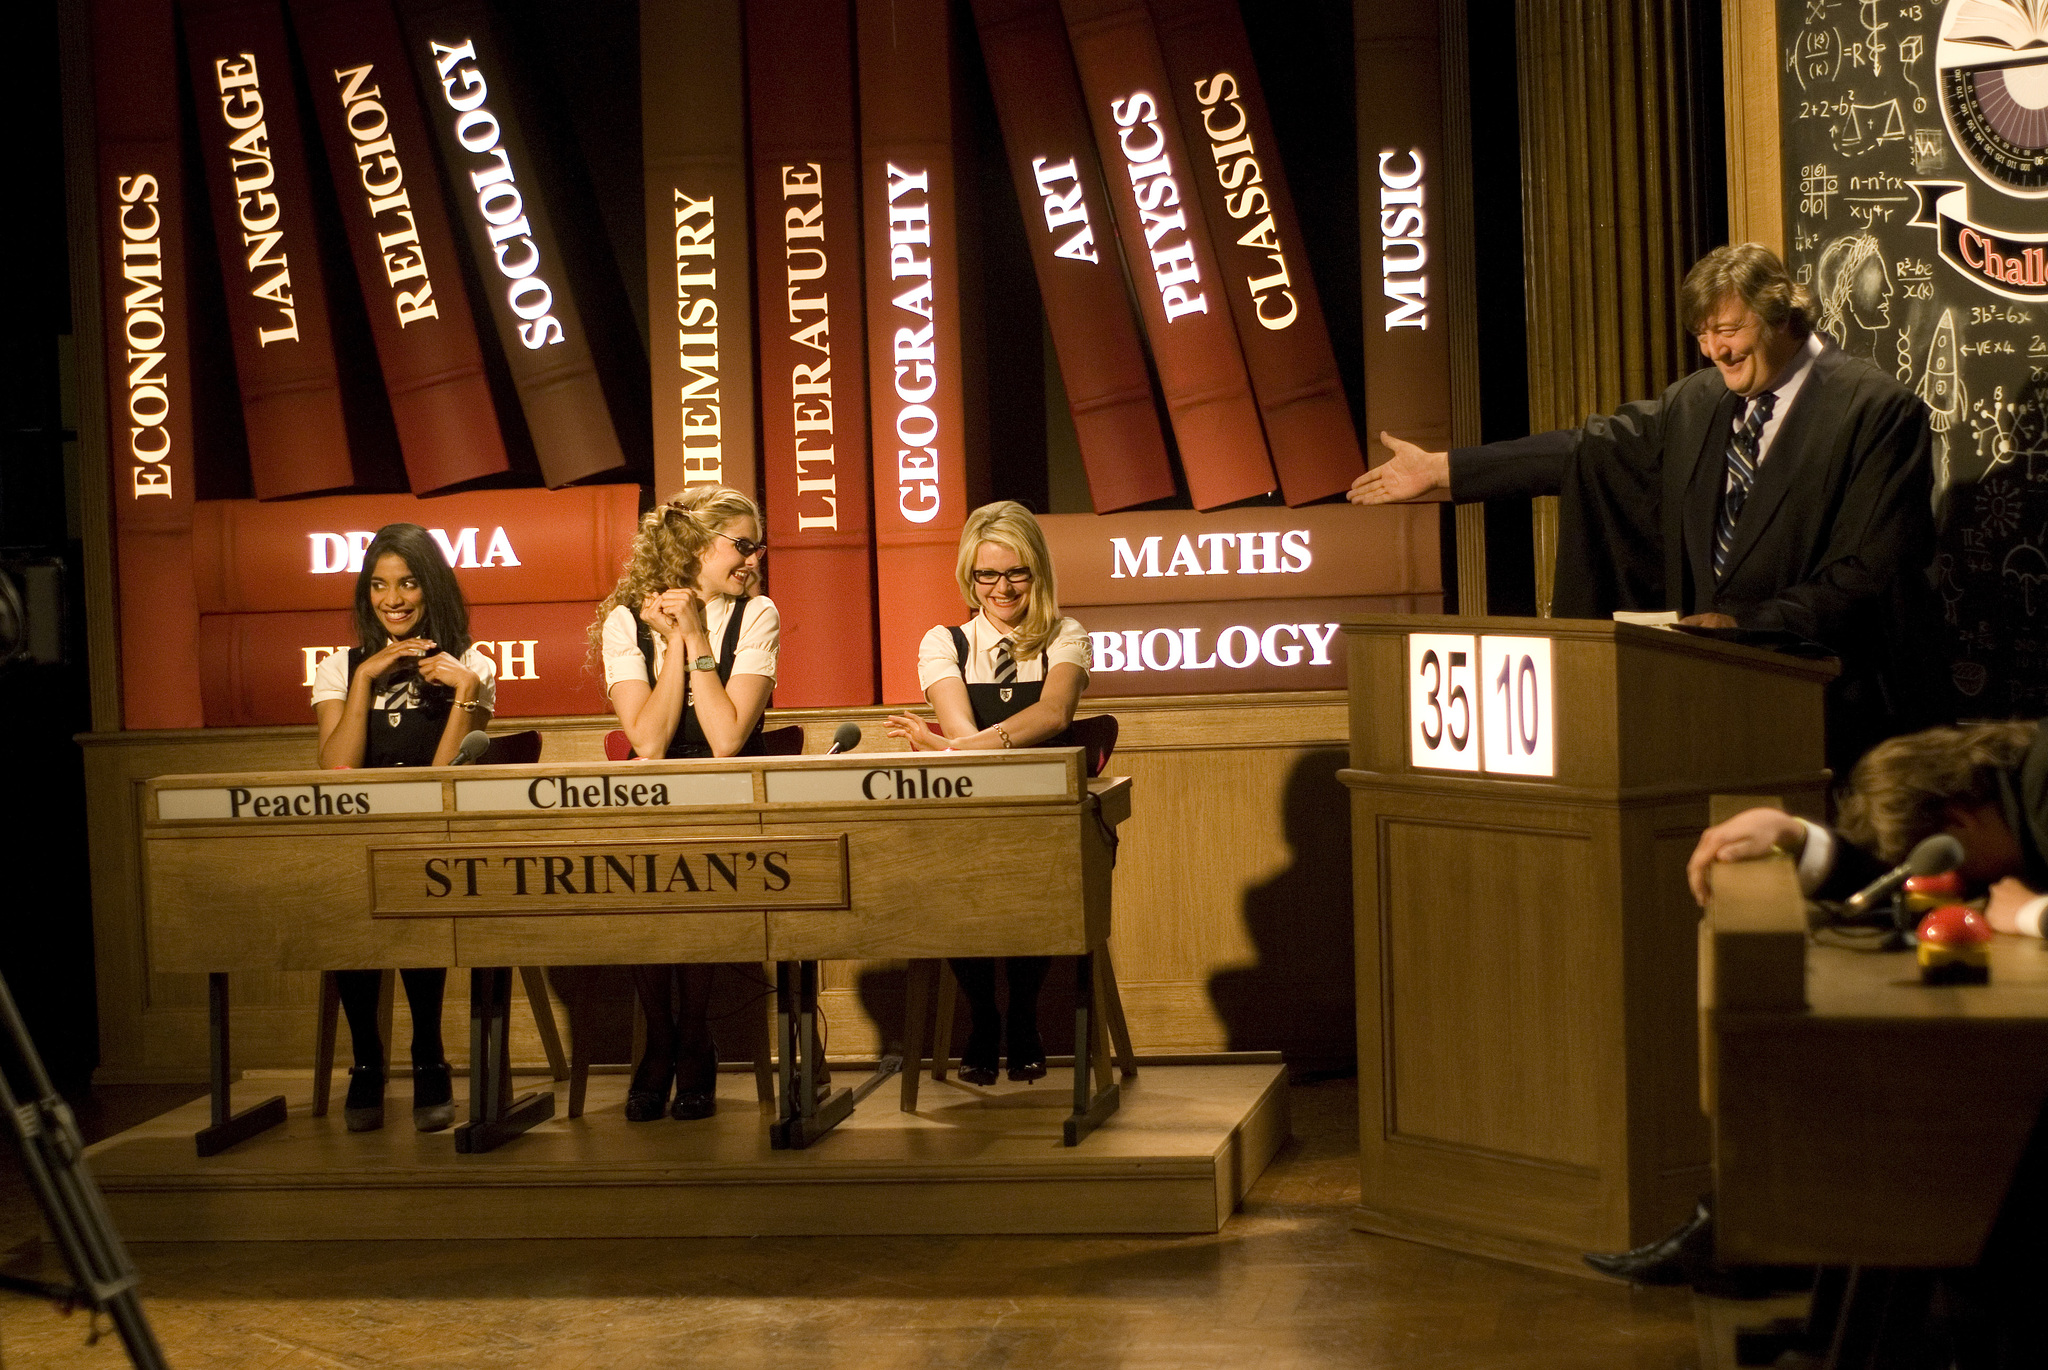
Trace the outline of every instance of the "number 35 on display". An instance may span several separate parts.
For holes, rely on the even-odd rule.
[[[1547,777],[1554,775],[1552,663],[1549,638],[1413,634],[1409,636],[1409,709],[1411,764],[1418,768]]]

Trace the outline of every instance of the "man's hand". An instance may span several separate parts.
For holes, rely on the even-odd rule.
[[[1801,821],[1777,809],[1757,808],[1748,810],[1704,831],[1687,864],[1687,881],[1697,902],[1704,908],[1710,895],[1709,872],[1713,863],[1757,859],[1777,849],[1797,858],[1804,849],[1807,833]]]
[[[1381,443],[1393,454],[1390,460],[1368,471],[1355,480],[1347,495],[1348,501],[1362,506],[1417,499],[1435,489],[1448,488],[1450,481],[1448,452],[1427,452],[1414,444],[1382,431],[1379,436]]]
[[[1739,627],[1737,621],[1729,615],[1718,613],[1703,613],[1689,616],[1676,620],[1680,625],[1687,626],[1720,629],[1731,629]]]

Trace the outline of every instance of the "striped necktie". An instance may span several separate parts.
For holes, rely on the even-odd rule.
[[[1017,665],[1012,655],[1009,641],[1006,637],[994,647],[994,683],[1001,685],[1013,684],[1017,676]]]
[[[1761,430],[1769,418],[1777,398],[1775,392],[1768,391],[1758,395],[1750,402],[1748,415],[1732,436],[1726,454],[1726,484],[1715,533],[1713,564],[1717,578],[1723,573],[1739,517],[1756,478]]]

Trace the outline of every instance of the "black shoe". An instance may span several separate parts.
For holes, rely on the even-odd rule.
[[[1008,1079],[1017,1082],[1034,1082],[1047,1074],[1046,1057],[1036,1024],[1021,1024],[1013,1017],[1009,1026]]]
[[[624,1107],[625,1118],[631,1123],[658,1120],[665,1116],[675,1071],[673,1061],[657,1060],[650,1056],[642,1059],[636,1066]]]
[[[436,1132],[452,1126],[455,1111],[452,1095],[451,1069],[446,1061],[430,1064],[415,1064],[413,1068],[413,1120],[416,1131],[424,1133]]]
[[[1625,1252],[1585,1254],[1584,1263],[1598,1272],[1643,1285],[1666,1286],[1688,1285],[1705,1296],[1732,1299],[1756,1299],[1783,1292],[1797,1292],[1811,1287],[1814,1271],[1807,1267],[1749,1266],[1721,1266],[1716,1262],[1714,1248],[1714,1220],[1710,1207],[1703,1199],[1687,1221],[1662,1238]]]
[[[678,1068],[675,1100],[668,1111],[674,1120],[696,1120],[714,1116],[716,1109],[717,1058],[714,1050],[709,1050],[689,1071]]]
[[[350,1080],[344,1107],[345,1127],[350,1132],[366,1132],[381,1129],[384,1119],[383,1099],[385,1080],[382,1066],[354,1066],[350,1072]]]
[[[964,1083],[981,1086],[995,1084],[999,1074],[999,1052],[1000,1027],[986,1028],[977,1025],[971,1032],[963,1054],[958,1076]]]

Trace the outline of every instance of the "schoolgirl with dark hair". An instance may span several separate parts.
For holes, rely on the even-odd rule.
[[[398,522],[381,529],[365,551],[353,598],[359,646],[327,656],[316,669],[312,698],[319,728],[318,763],[327,768],[445,765],[455,758],[464,735],[487,726],[494,703],[494,665],[470,640],[467,608],[448,560],[424,528]],[[452,1085],[440,1035],[446,968],[409,968],[401,971],[413,1022],[414,1123],[420,1132],[441,1130],[453,1122]],[[377,1013],[379,970],[347,970],[336,976],[353,1043],[354,1060],[344,1113],[348,1131],[372,1131],[383,1124],[384,1071]]]

